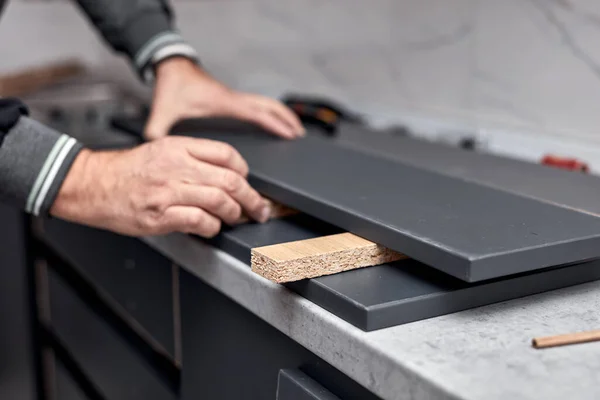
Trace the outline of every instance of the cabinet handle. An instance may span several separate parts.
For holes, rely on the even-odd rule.
[[[276,400],[341,400],[336,396],[334,395],[314,380],[298,369],[283,369],[279,371]]]

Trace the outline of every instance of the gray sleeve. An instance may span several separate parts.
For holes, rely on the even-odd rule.
[[[55,131],[23,115],[6,135],[0,149],[0,201],[14,205],[34,215],[43,215],[47,213],[54,201],[62,183],[76,156],[83,146],[73,138]]]
[[[90,20],[113,49],[128,56],[144,81],[152,78],[148,74],[149,66],[167,57],[181,55],[197,60],[197,55],[193,48],[188,45],[174,27],[172,10],[166,0],[75,0],[86,14]]]

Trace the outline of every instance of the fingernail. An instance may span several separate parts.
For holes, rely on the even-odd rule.
[[[267,221],[269,219],[271,212],[271,208],[269,205],[265,205],[261,210],[259,216],[259,222],[263,223]]]

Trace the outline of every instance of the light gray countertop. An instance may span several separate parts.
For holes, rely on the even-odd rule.
[[[199,240],[183,234],[144,238],[147,243],[177,263],[384,399],[600,399],[600,342],[541,350],[533,349],[530,344],[532,337],[595,329],[600,328],[600,282],[595,282],[435,318],[371,332],[364,332],[298,295],[253,273],[247,265]]]

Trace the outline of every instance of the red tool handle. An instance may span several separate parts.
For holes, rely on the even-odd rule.
[[[585,162],[572,158],[561,157],[553,155],[547,155],[542,158],[541,164],[573,171],[577,171],[587,173],[589,172],[589,166]]]

